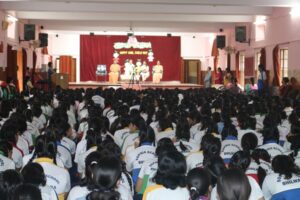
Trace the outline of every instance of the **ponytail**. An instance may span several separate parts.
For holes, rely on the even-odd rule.
[[[188,150],[188,148],[184,145],[182,141],[180,141],[179,146],[182,152],[187,152]]]
[[[96,190],[98,191],[94,191],[89,194],[86,199],[89,200],[118,200],[120,199],[120,195],[119,192],[113,191],[106,191]]]

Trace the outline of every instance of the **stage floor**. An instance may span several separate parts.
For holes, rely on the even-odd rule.
[[[154,89],[158,88],[163,89],[176,89],[174,88],[183,89],[198,88],[202,88],[203,86],[202,85],[187,83],[182,83],[179,81],[163,81],[157,84],[155,84],[151,82],[143,82],[139,84],[133,84],[135,85],[130,84],[127,82],[120,82],[117,84],[112,84],[108,82],[107,82],[87,81],[85,82],[69,82],[69,88],[71,89],[82,88],[86,89],[87,88],[97,88],[99,87],[104,89],[107,88],[116,88],[114,89],[122,88],[127,89],[125,88],[138,89],[136,90],[143,89],[147,89],[151,88]]]

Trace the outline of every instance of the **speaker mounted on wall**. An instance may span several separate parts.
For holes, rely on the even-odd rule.
[[[225,35],[220,35],[218,36],[217,37],[217,48],[223,49],[226,45],[226,39]]]
[[[48,45],[48,34],[46,33],[39,33],[40,47],[47,47]]]

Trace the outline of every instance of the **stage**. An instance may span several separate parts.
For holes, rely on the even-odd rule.
[[[151,82],[145,82],[137,84],[130,84],[127,82],[119,82],[116,84],[112,84],[108,82],[98,81],[100,82],[94,81],[87,81],[85,82],[69,82],[69,89],[84,88],[84,89],[91,88],[99,88],[99,87],[104,89],[109,88],[113,88],[117,89],[120,88],[127,89],[127,88],[140,90],[145,89],[174,89],[176,88],[181,89],[202,88],[204,87],[202,85],[187,83],[182,83],[179,81],[163,81],[157,84],[155,84]]]

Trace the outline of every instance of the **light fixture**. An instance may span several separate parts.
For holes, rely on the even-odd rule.
[[[300,5],[299,5],[292,7],[290,13],[290,14],[292,17],[296,17],[300,16]]]
[[[266,16],[256,16],[256,21],[253,23],[256,25],[262,25],[266,23]]]
[[[12,22],[16,22],[19,20],[17,18],[11,15],[8,15],[6,16],[8,21]]]

